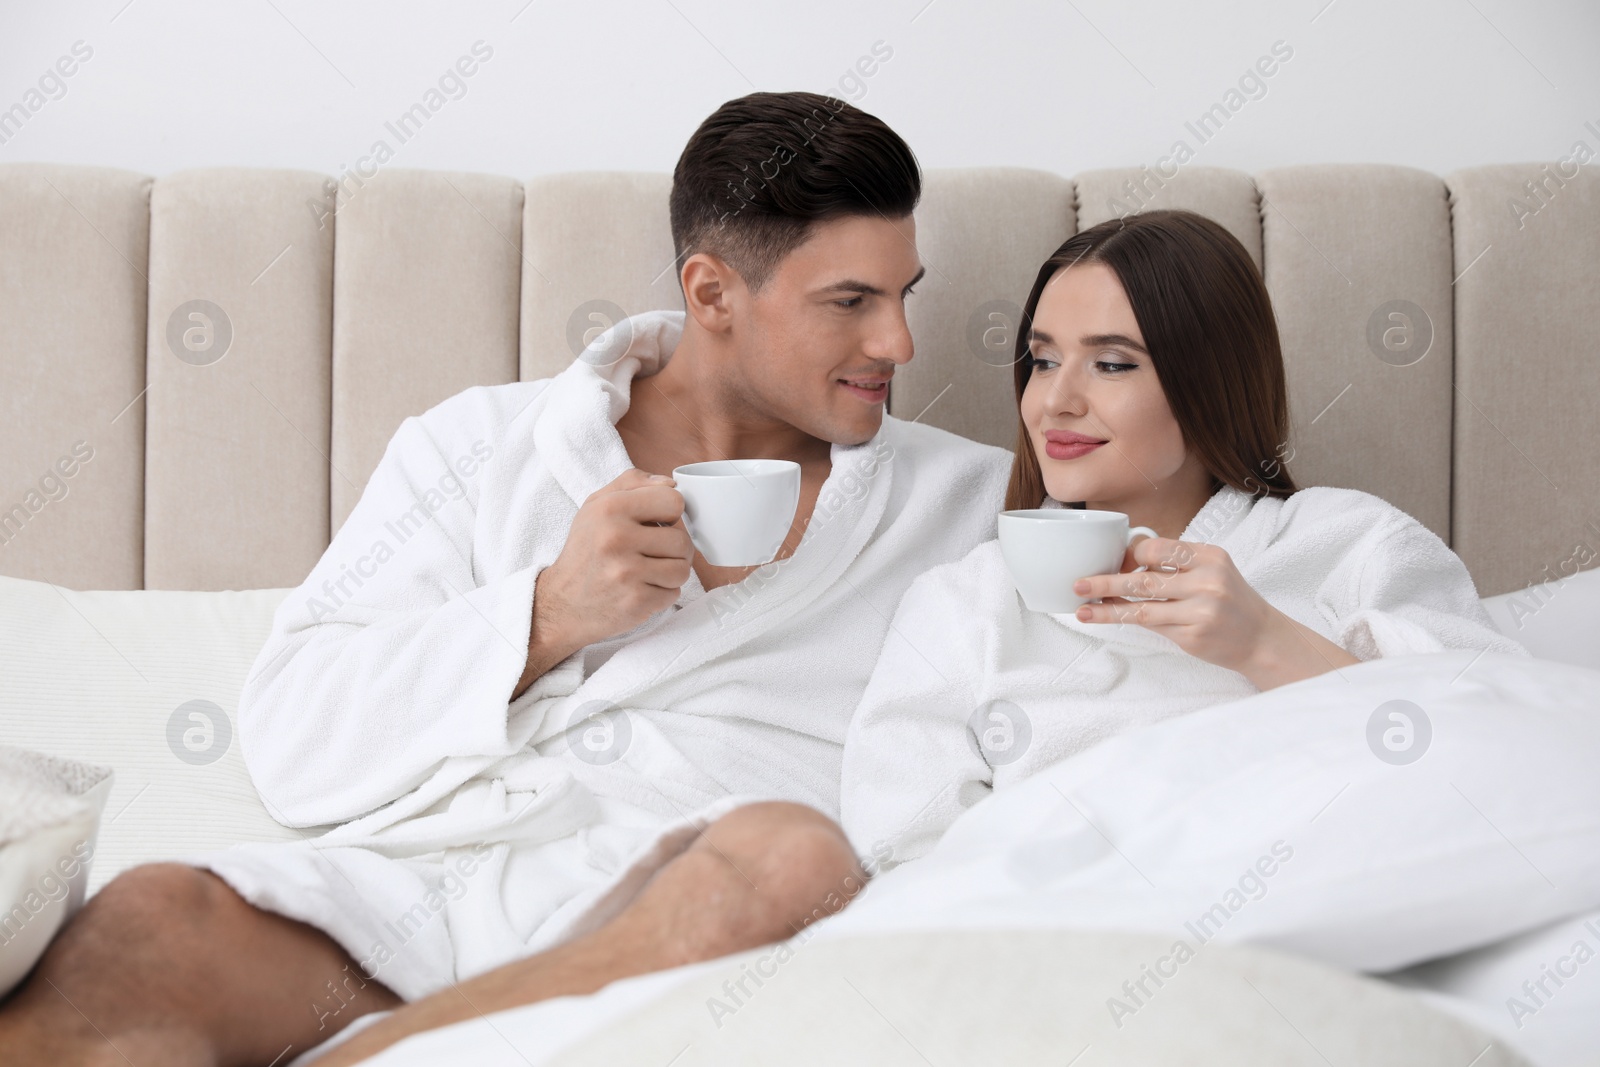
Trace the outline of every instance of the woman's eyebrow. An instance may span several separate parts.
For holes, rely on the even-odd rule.
[[[1080,338],[1080,346],[1087,347],[1117,346],[1127,348],[1148,356],[1148,350],[1141,344],[1124,334],[1104,334],[1086,335]],[[1031,329],[1029,336],[1029,343],[1036,342],[1052,346],[1055,342],[1051,335],[1038,329]]]
[[[1080,339],[1080,343],[1085,347],[1117,346],[1127,348],[1148,356],[1148,351],[1142,344],[1123,334],[1106,334],[1086,335]]]

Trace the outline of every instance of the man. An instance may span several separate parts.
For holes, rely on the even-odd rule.
[[[670,211],[686,311],[637,316],[614,327],[555,379],[468,390],[401,425],[356,507],[304,584],[284,601],[240,699],[243,753],[263,800],[280,822],[337,828],[298,844],[242,846],[182,863],[139,868],[115,880],[68,926],[0,1019],[10,1064],[77,1061],[245,1064],[285,1062],[372,1013],[391,1009],[318,1062],[352,1063],[417,1030],[783,939],[849,899],[865,878],[836,824],[842,739],[901,594],[917,574],[992,538],[1010,454],[883,414],[890,379],[913,355],[903,301],[921,275],[911,217],[921,179],[911,150],[880,121],[839,101],[805,93],[756,94],[725,104],[696,131],[676,167]],[[795,523],[775,563],[757,568],[713,568],[693,550],[670,471],[687,462],[770,457],[799,463],[803,487]]]

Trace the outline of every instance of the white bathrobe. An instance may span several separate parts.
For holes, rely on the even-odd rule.
[[[1132,623],[1083,623],[1073,615],[1029,612],[1016,591],[995,540],[979,546],[961,561],[935,568],[915,582],[898,608],[881,657],[851,724],[844,759],[842,810],[844,826],[856,850],[880,870],[924,856],[962,812],[984,797],[1115,734],[1258,692],[1246,676],[1190,655],[1165,636]],[[1225,549],[1245,580],[1273,606],[1363,660],[1447,649],[1473,649],[1527,656],[1525,648],[1495,630],[1460,559],[1432,532],[1401,510],[1370,494],[1342,488],[1307,488],[1287,499],[1258,497],[1224,486],[1201,508],[1179,540],[1216,544]]]
[[[632,342],[621,360],[588,359],[610,340],[605,337],[555,379],[470,389],[401,424],[356,507],[305,582],[285,599],[241,694],[238,725],[247,766],[267,808],[289,826],[344,826],[291,846],[243,846],[197,858],[253,903],[323,928],[377,979],[410,999],[560,941],[602,921],[710,818],[751,799],[787,798],[836,816],[843,737],[899,599],[916,575],[993,537],[1010,453],[889,416],[871,442],[832,449],[832,468],[797,552],[736,584],[706,591],[692,575],[677,603],[626,634],[579,651],[510,701],[525,666],[536,576],[558,557],[580,504],[633,465],[615,428],[635,381],[663,367],[682,334],[682,312],[632,318]]]

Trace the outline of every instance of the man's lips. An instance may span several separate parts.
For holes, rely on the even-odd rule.
[[[837,383],[854,395],[871,403],[880,403],[886,400],[888,393],[888,384],[893,376],[862,376],[838,379]]]

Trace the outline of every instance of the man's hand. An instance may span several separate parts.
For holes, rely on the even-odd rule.
[[[671,478],[632,468],[588,498],[579,509],[560,556],[537,577],[527,667],[512,697],[520,695],[535,679],[579,649],[631,629],[675,602],[690,574],[694,547],[681,521],[684,503]]]

